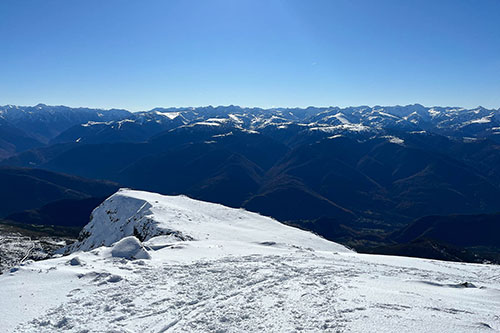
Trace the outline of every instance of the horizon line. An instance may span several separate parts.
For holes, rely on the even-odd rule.
[[[421,106],[425,108],[453,108],[467,110],[472,110],[482,108],[488,110],[492,110],[496,111],[500,110],[500,107],[496,108],[487,108],[480,105],[470,108],[459,106],[446,106],[438,105],[428,106],[418,103],[412,103],[403,105],[401,104],[383,105],[379,104],[371,105],[364,104],[343,106],[338,105],[320,106],[311,105],[305,106],[273,106],[269,107],[232,104],[223,105],[225,104],[214,105],[210,104],[206,105],[190,106],[156,106],[150,109],[132,110],[132,108],[113,107],[109,108],[90,106],[79,106],[60,104],[52,104],[38,103],[34,105],[6,104],[0,106],[1,107],[15,107],[24,108],[44,106],[49,107],[67,107],[73,109],[93,109],[106,111],[117,110],[124,110],[132,113],[143,112],[149,112],[158,109],[192,109],[203,108],[238,107],[244,109],[257,109],[268,110],[291,109],[303,109],[316,108],[320,109],[337,108],[343,109],[365,107],[371,108],[380,107],[398,107]]]

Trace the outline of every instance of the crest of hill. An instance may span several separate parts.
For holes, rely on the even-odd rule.
[[[306,248],[322,251],[350,252],[347,248],[336,243],[328,241],[312,233],[284,225],[273,219],[240,209],[229,208],[221,205],[196,200],[183,196],[165,196],[149,192],[121,189],[106,200],[92,213],[91,221],[83,228],[78,242],[70,246],[66,251],[73,252],[81,250],[86,251],[102,246],[108,246],[128,236],[135,236],[143,242],[157,236],[165,236],[164,240],[169,242],[190,241],[221,241],[264,244]]]

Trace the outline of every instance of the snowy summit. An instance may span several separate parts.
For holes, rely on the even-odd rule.
[[[64,249],[65,256],[38,262],[28,262],[0,276],[0,320],[3,330],[9,332],[44,332],[61,330],[79,332],[260,332],[319,331],[336,332],[471,332],[500,330],[500,270],[498,266],[447,262],[410,258],[360,254],[308,232],[284,225],[270,218],[243,210],[195,200],[182,196],[163,196],[158,194],[122,189],[94,210],[90,223],[83,229],[78,242]]]
[[[350,252],[346,248],[338,244],[331,242],[305,231],[284,225],[272,219],[258,214],[192,199],[186,196],[164,196],[153,193],[122,189],[109,198],[93,212],[90,223],[83,228],[79,241],[66,250],[72,252],[79,250],[87,251],[100,246],[109,246],[127,236],[135,236],[147,244],[168,243],[187,241],[226,242],[247,244],[274,243],[278,246],[299,247],[305,247],[316,250]]]

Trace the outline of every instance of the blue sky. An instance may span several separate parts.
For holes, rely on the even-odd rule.
[[[0,6],[0,104],[33,105],[39,103],[144,110],[159,106],[241,105],[246,106],[328,106],[409,104],[500,107],[500,0],[405,1],[311,0],[292,1],[254,0],[89,1],[45,0],[32,1],[2,0]]]

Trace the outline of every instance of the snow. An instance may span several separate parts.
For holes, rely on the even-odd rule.
[[[123,258],[131,260],[136,259],[150,259],[151,257],[147,251],[144,248],[141,243],[136,237],[132,236],[128,236],[115,243],[112,248],[111,253],[112,257],[119,258]]]
[[[259,127],[262,128],[269,126],[272,126],[289,125],[293,123],[289,121],[285,118],[279,116],[273,115],[272,116],[266,119],[259,117],[254,118],[252,121],[253,124],[260,122],[262,122]]]
[[[324,118],[324,120],[328,120],[334,118],[336,118],[342,124],[352,124],[345,118],[344,114],[343,114],[339,112],[339,113]]]
[[[80,259],[80,258],[76,256],[77,257],[74,257],[67,262],[72,266],[82,266],[83,264],[83,263]]]
[[[490,123],[491,121],[491,116],[492,115],[476,119],[471,120],[463,123],[462,126],[464,126],[472,124],[479,124]]]
[[[225,123],[229,121],[229,119],[225,118],[210,118],[206,120],[207,122],[216,123]]]
[[[191,124],[193,125],[188,125],[191,126],[220,126],[221,124],[217,122],[212,122],[204,121],[200,121],[202,122],[198,122]]]
[[[87,237],[67,256],[26,264],[14,272],[0,276],[0,320],[4,332],[40,332],[63,330],[73,332],[115,331],[120,332],[274,332],[295,331],[318,332],[475,332],[500,330],[500,266],[445,262],[412,258],[359,254],[307,232],[286,226],[270,218],[242,210],[194,200],[183,196],[165,196],[139,191],[121,190],[106,201],[94,212]],[[147,251],[151,259],[131,260],[112,256],[123,243],[127,249]],[[119,241],[113,246],[98,246],[102,242],[108,245],[107,236]],[[136,226],[135,237],[128,233]],[[171,231],[155,236],[156,232]]]
[[[324,126],[312,127],[308,130],[313,131],[319,131],[327,133],[333,133],[339,131],[345,131],[360,132],[369,130],[369,127],[365,126],[361,124],[341,124],[343,125],[328,126]]]
[[[212,136],[213,138],[224,137],[233,135],[233,132],[232,131],[227,133],[215,135]]]
[[[254,130],[250,130],[246,129],[243,128],[241,131],[248,134],[260,134],[260,132]]]
[[[400,145],[402,145],[404,144],[404,140],[400,138],[393,136],[384,136],[382,137],[388,139],[389,142],[392,143]]]
[[[340,251],[348,251],[345,247],[325,240],[308,232],[284,225],[270,218],[266,217],[240,209],[233,209],[221,205],[195,200],[185,196],[165,196],[148,192],[122,189],[109,198],[92,213],[91,221],[83,228],[82,235],[87,235],[84,239],[70,246],[66,251],[71,252],[79,250],[87,251],[102,246],[109,246],[125,237],[135,235],[145,241],[160,235],[171,235],[177,241],[200,240],[213,240],[254,242],[265,241],[298,246],[305,246],[319,250]]]
[[[429,109],[428,111],[429,115],[433,118],[441,114],[442,113],[438,110],[433,109]]]
[[[376,113],[380,115],[385,117],[398,119],[400,118],[396,116],[382,111],[383,110],[373,110],[373,113]]]
[[[112,121],[106,122],[101,122],[91,121],[86,122],[88,123],[84,123],[79,126],[86,127],[87,127],[95,125],[109,125],[113,123]]]
[[[234,121],[235,123],[239,124],[243,124],[243,122],[240,118],[239,119],[237,115],[233,114],[230,114],[228,115],[230,119]]]
[[[350,124],[350,122],[346,119],[342,113],[338,113],[334,116],[343,124]]]
[[[124,123],[135,123],[135,120],[131,119],[122,119],[124,120],[117,121],[116,124],[118,124],[118,129],[120,129]]]
[[[16,265],[22,265],[22,264],[32,260],[38,260],[48,258],[53,250],[58,248],[66,244],[65,241],[59,238],[43,237],[37,237],[31,238],[9,230],[0,224],[0,272]]]
[[[156,114],[162,116],[166,117],[172,120],[178,117],[181,113],[179,112],[165,112],[155,111]]]
[[[490,117],[492,116],[487,116],[489,117],[484,117],[477,119],[471,121],[471,123],[490,123],[491,121]]]

